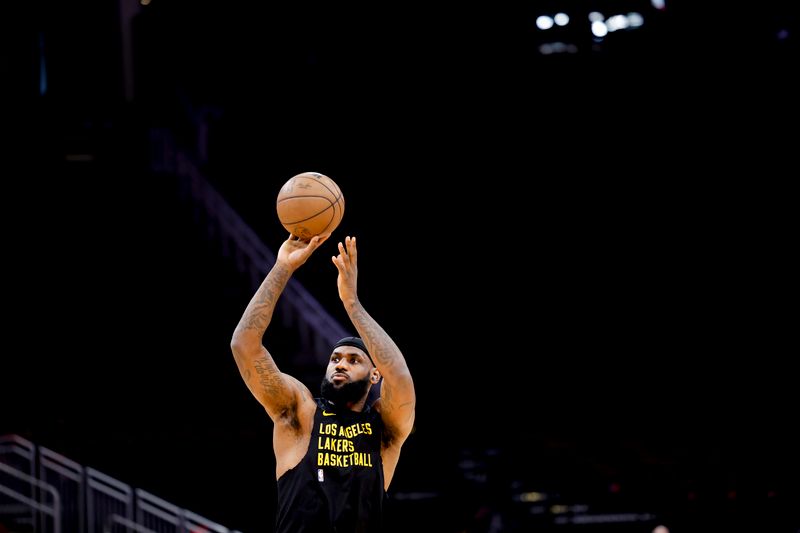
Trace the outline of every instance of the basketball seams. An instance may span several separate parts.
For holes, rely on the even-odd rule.
[[[316,178],[302,177],[298,179],[311,180],[319,184],[327,189],[334,197],[334,201],[338,203],[339,198],[340,198],[342,193],[338,186],[334,184],[338,192],[333,191],[323,180],[322,178]]]
[[[323,208],[319,211],[305,218],[286,222],[288,224],[295,224],[309,220],[324,213],[327,210],[333,208],[335,209],[335,205],[339,203],[337,198],[333,203],[330,198],[326,196],[317,194],[309,194],[307,195],[296,195],[278,200],[277,204],[278,206],[282,203],[298,199],[303,199],[316,198],[327,201],[328,205]]]
[[[296,224],[310,220],[316,217],[322,215],[326,211],[334,207],[334,204],[329,204],[328,206],[317,212],[305,218],[296,220],[289,221],[283,222],[286,224]],[[295,198],[290,198],[285,200],[291,200]]]

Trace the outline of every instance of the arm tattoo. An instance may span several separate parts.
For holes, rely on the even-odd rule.
[[[399,351],[389,336],[363,308],[359,308],[352,313],[351,320],[357,328],[367,345],[374,347],[372,355],[376,358],[381,368],[388,370],[398,365]]]
[[[247,329],[257,330],[260,334],[264,333],[271,320],[277,301],[288,281],[290,276],[289,271],[282,265],[276,264],[267,276],[250,303],[241,322],[240,328]]]
[[[254,361],[253,365],[255,370],[258,375],[258,381],[263,392],[268,395],[273,395],[281,391],[282,383],[279,370],[275,364],[270,358],[263,357]]]

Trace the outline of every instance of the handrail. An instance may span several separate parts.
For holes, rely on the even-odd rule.
[[[4,485],[0,484],[0,493],[4,494],[28,506],[34,510],[50,514],[53,520],[53,533],[60,533],[61,529],[60,517],[61,513],[61,506],[60,495],[56,488],[49,484],[39,480],[3,463],[0,463],[0,470],[37,488],[41,491],[49,493],[52,498],[52,505],[37,501]]]
[[[0,436],[0,443],[14,443],[23,442],[30,445],[35,453],[31,459],[49,468],[50,472],[79,483],[79,507],[89,518],[89,526],[102,528],[103,533],[111,533],[111,525],[115,524],[132,529],[137,533],[156,533],[139,523],[143,518],[142,511],[172,523],[181,531],[188,532],[191,526],[199,525],[213,533],[238,533],[193,512],[166,501],[141,489],[135,488],[95,469],[81,465],[48,449],[12,434]],[[37,512],[46,513],[52,517],[54,533],[61,533],[65,519],[62,497],[57,487],[8,464],[0,461],[0,471],[30,486],[32,495],[47,493],[52,497],[52,505],[42,503],[0,482],[0,493]],[[118,504],[126,506],[125,513],[130,513],[134,520],[117,514],[121,511],[92,515],[95,502],[92,495],[96,493],[116,499]],[[47,472],[41,469],[37,475],[44,476]],[[85,519],[81,518],[79,522],[83,528]],[[67,533],[73,533],[68,525]]]

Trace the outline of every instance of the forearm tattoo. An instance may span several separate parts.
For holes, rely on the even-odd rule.
[[[376,358],[379,367],[384,371],[389,371],[397,365],[401,356],[399,349],[383,329],[363,308],[360,307],[352,312],[351,320],[357,328],[366,344],[371,347],[371,355]]]
[[[259,334],[263,334],[266,330],[271,320],[277,301],[286,285],[290,276],[290,272],[282,265],[276,264],[267,276],[252,299],[246,310],[240,325],[244,329],[257,330]]]

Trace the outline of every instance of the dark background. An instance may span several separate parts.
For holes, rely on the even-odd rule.
[[[358,235],[361,301],[401,346],[415,378],[418,397],[417,429],[406,444],[393,486],[393,530],[429,525],[430,531],[490,531],[492,517],[503,517],[493,531],[559,528],[513,496],[533,490],[549,494],[550,501],[608,512],[649,514],[630,531],[647,531],[664,522],[675,531],[798,531],[796,405],[791,368],[788,270],[792,241],[783,240],[793,218],[786,187],[796,172],[797,100],[791,65],[797,66],[797,14],[780,3],[711,7],[670,1],[662,12],[643,2],[596,2],[603,12],[641,10],[647,25],[594,43],[583,25],[560,36],[579,53],[549,57],[537,52],[542,39],[532,22],[539,13],[569,8],[574,22],[587,15],[559,2],[514,7],[300,4],[282,8],[155,0],[139,9],[133,24],[133,95],[126,97],[118,5],[99,2],[70,5],[41,4],[4,24],[14,44],[3,65],[9,83],[5,174],[7,336],[2,371],[1,433],[15,433],[243,533],[270,530],[275,496],[270,421],[242,384],[227,343],[252,291],[247,282],[211,242],[193,207],[180,196],[181,178],[153,170],[152,132],[168,130],[187,153],[198,153],[193,117],[204,116],[209,145],[198,163],[205,176],[273,251],[285,237],[273,209],[277,190],[291,175],[312,169],[336,179],[347,199],[343,224],[296,276],[348,330],[336,291],[335,240]],[[294,371],[291,352],[274,354],[286,372]]]

